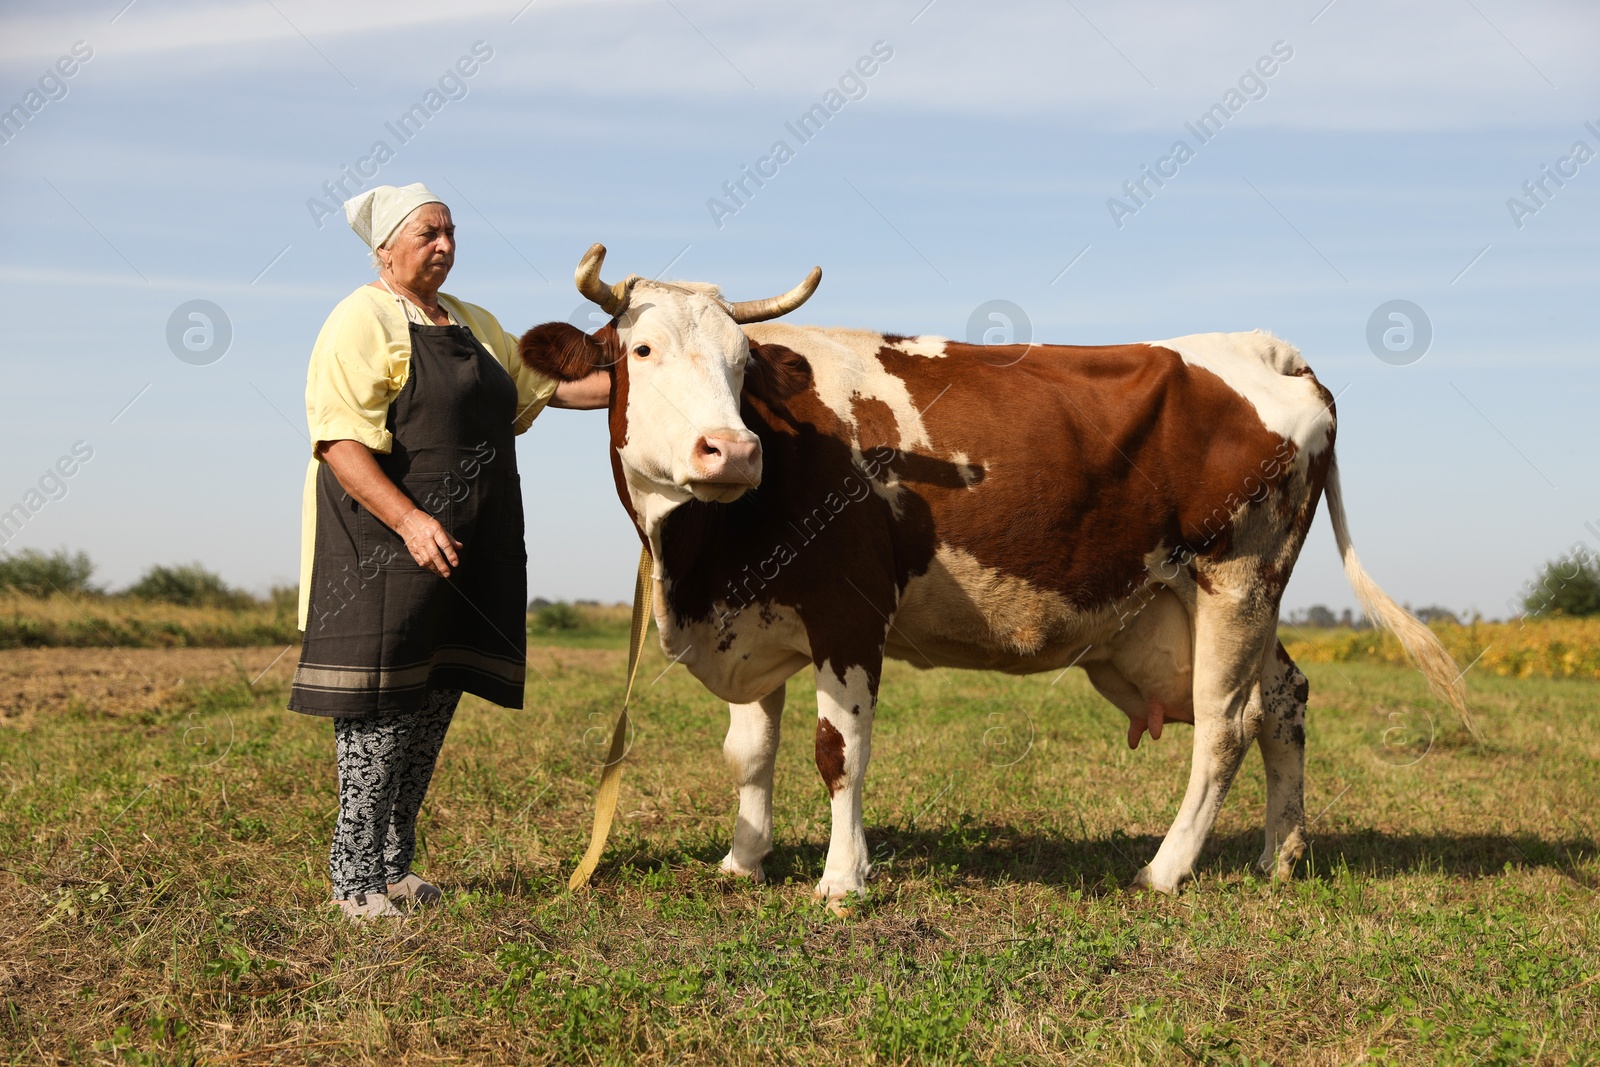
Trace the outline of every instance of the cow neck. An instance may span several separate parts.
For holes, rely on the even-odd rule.
[[[675,499],[652,489],[641,489],[635,494],[633,480],[629,478],[629,492],[638,522],[651,549],[652,555],[658,561],[657,568],[658,578],[661,573],[662,546],[661,542],[663,529],[669,517],[693,497],[687,494],[681,499]]]

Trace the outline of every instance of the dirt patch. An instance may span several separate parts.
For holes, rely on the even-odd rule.
[[[100,714],[137,714],[157,709],[175,692],[187,686],[238,683],[288,685],[299,657],[299,645],[273,647],[151,649],[147,648],[52,648],[0,651],[0,726],[26,726],[34,714],[72,708]],[[530,649],[531,668],[547,675],[566,670],[585,672],[615,671],[619,677],[626,653],[610,650],[549,647]]]
[[[102,714],[135,714],[156,709],[172,693],[185,685],[243,681],[286,683],[298,658],[298,646],[282,646],[275,648],[192,649],[102,649],[48,648],[0,652],[0,725],[26,725],[34,714],[73,707]]]

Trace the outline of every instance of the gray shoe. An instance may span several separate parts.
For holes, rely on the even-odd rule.
[[[403,913],[394,906],[387,895],[380,893],[358,893],[347,899],[333,901],[339,906],[343,918],[354,924],[362,924],[376,919],[403,918]]]
[[[443,896],[440,888],[425,881],[413,873],[408,873],[401,881],[388,884],[388,900],[409,906],[431,905],[438,903]]]

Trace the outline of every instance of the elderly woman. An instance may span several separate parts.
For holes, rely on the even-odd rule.
[[[607,407],[610,381],[604,373],[560,385],[523,367],[516,342],[487,311],[439,292],[454,262],[456,232],[448,207],[420,183],[372,189],[344,204],[350,225],[372,250],[378,277],[337,304],[315,341],[305,398],[314,451],[304,493],[300,620],[304,641],[288,707],[333,719],[339,772],[339,813],[328,860],[336,904],[351,921],[402,914],[394,905],[436,902],[441,892],[412,872],[416,818],[459,698],[467,691],[504,707],[521,709],[524,700],[526,572],[522,502],[513,440],[547,404],[571,408]]]

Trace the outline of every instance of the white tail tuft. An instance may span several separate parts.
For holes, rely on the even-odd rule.
[[[1348,581],[1367,614],[1374,622],[1395,635],[1408,656],[1424,675],[1435,693],[1455,709],[1463,725],[1474,738],[1481,740],[1482,735],[1467,706],[1462,673],[1436,636],[1427,626],[1400,606],[1381,589],[1363,569],[1351,542],[1346,522],[1336,457],[1331,456],[1324,490],[1336,541]]]

